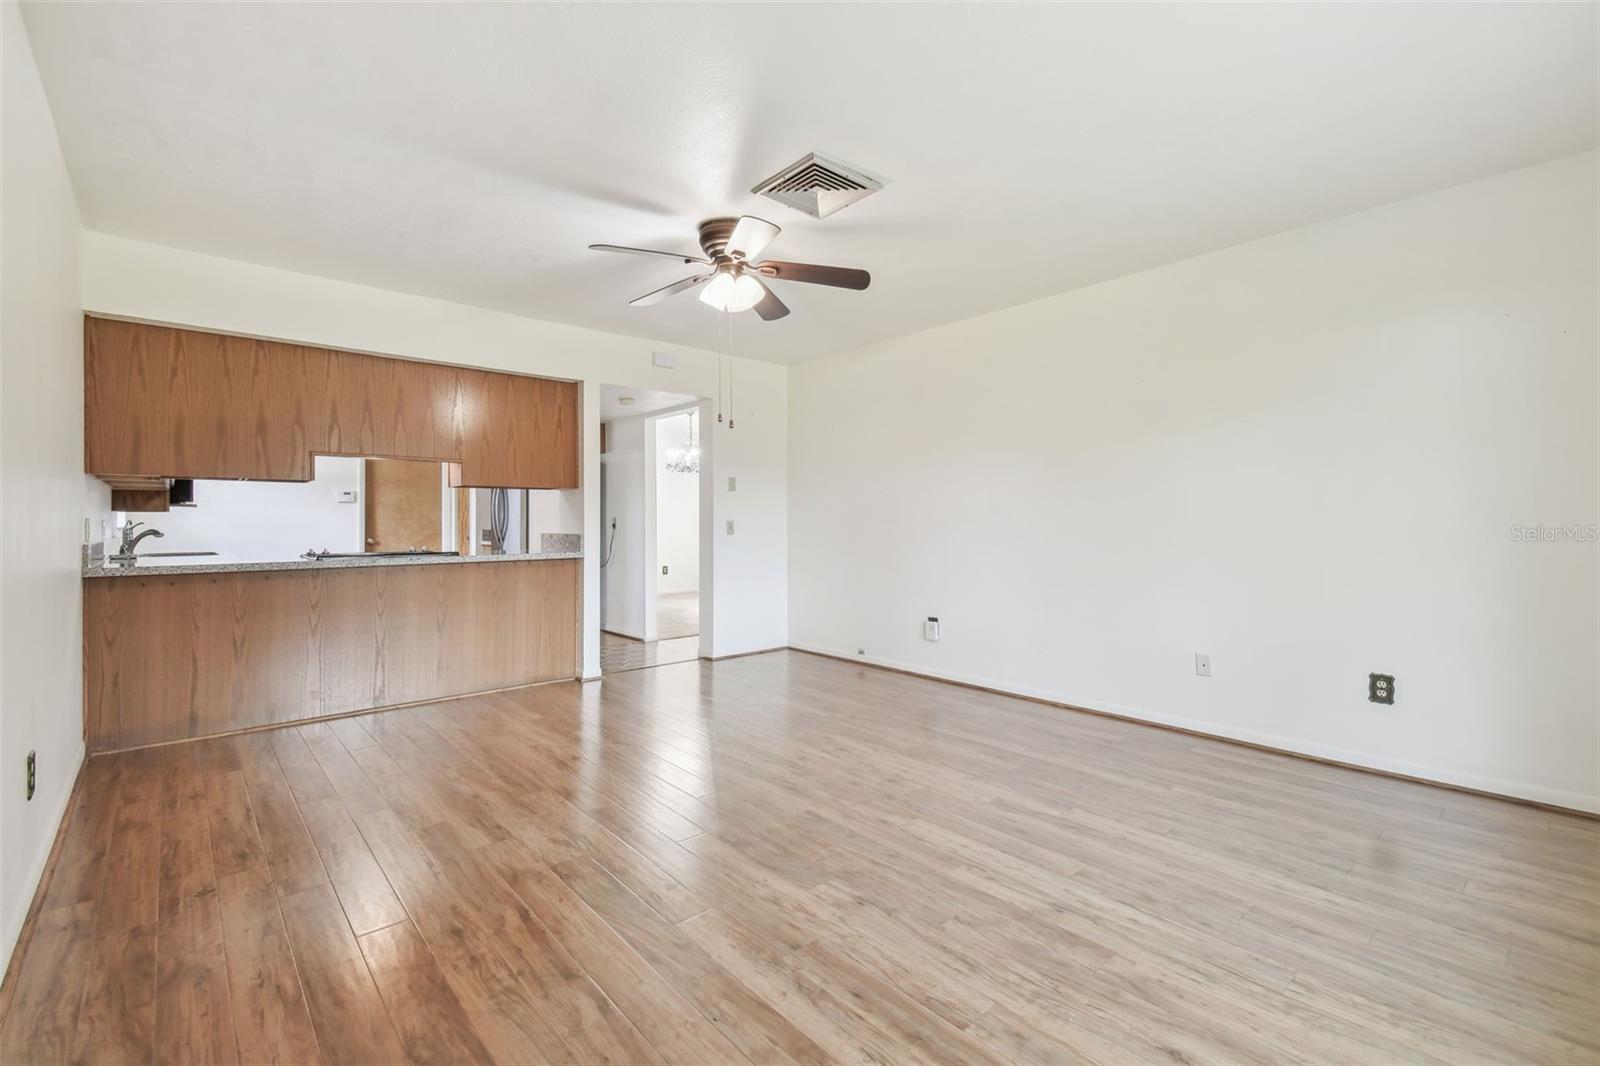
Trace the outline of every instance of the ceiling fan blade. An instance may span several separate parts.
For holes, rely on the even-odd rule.
[[[698,256],[659,250],[645,249],[607,244],[590,244],[588,249],[642,256],[664,257],[677,260],[686,264],[708,264],[708,260]]]
[[[772,290],[757,279],[764,291],[764,295],[760,301],[755,304],[753,308],[763,320],[772,321],[787,316],[790,312],[790,308],[782,302]]]
[[[703,283],[710,279],[711,274],[706,274],[686,278],[653,291],[631,301],[629,306],[648,306],[656,304],[669,297]]]
[[[831,286],[855,290],[865,290],[872,280],[867,270],[777,261],[768,261],[756,265],[755,269],[765,278]]]
[[[750,261],[760,254],[781,231],[780,227],[763,219],[746,215],[739,219],[727,241],[725,251],[728,255],[738,257]]]

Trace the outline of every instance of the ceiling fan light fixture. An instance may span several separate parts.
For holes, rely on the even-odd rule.
[[[688,256],[681,253],[608,244],[590,244],[591,249],[613,253],[674,259],[704,267],[704,271],[668,284],[629,301],[631,307],[648,307],[691,289],[699,289],[699,297],[706,305],[723,312],[754,310],[760,319],[770,322],[789,316],[791,310],[767,284],[773,281],[826,286],[860,291],[868,288],[871,278],[866,270],[773,260],[755,261],[781,230],[776,224],[752,216],[708,218],[698,225],[698,238],[704,257]]]
[[[752,308],[762,300],[765,291],[759,281],[746,274],[740,274],[735,280],[733,293],[727,310],[734,311],[744,311]]]
[[[765,292],[761,284],[754,278],[746,274],[720,271],[705,286],[700,295],[701,301],[720,311],[739,312],[751,309],[763,298]]]

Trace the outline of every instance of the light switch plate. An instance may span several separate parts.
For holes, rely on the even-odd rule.
[[[725,526],[727,535],[733,535],[735,531],[735,525],[733,520],[727,520]]]
[[[736,491],[736,478],[733,476],[729,476],[727,480],[728,484],[728,491],[732,492]]]
[[[354,490],[338,490],[336,493],[336,502],[341,503],[348,503],[352,504],[357,502],[357,492]]]

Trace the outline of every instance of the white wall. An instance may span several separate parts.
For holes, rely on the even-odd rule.
[[[658,594],[697,590],[699,580],[699,502],[700,478],[698,474],[676,473],[666,469],[665,458],[668,453],[684,446],[690,435],[692,421],[699,419],[693,411],[655,420],[656,462],[653,470],[656,483],[656,573]],[[666,575],[659,573],[662,565],[669,567]]]
[[[1597,544],[1520,542],[1512,526],[1597,522],[1597,157],[1589,153],[1325,223],[1046,300],[795,367],[791,375],[790,626],[792,644],[906,668],[1415,775],[1590,810],[1600,809],[1600,694],[1597,690]],[[1397,674],[1395,707],[1366,701],[1369,671]],[[919,624],[930,613],[943,618],[943,641],[923,642]],[[1192,655],[1211,652],[1216,676],[1196,678]]]
[[[530,490],[528,496],[529,508],[530,550],[539,551],[539,536],[545,533],[570,533],[581,534],[583,530],[583,495],[581,490]]]
[[[640,639],[649,639],[645,610],[647,561],[646,466],[647,422],[640,417],[608,423],[608,451],[602,458],[605,468],[601,534],[593,549],[600,554],[611,548],[610,558],[603,575],[604,588],[603,627],[611,632]]]
[[[709,351],[675,348],[677,370],[651,366],[658,343],[167,248],[96,233],[83,234],[83,306],[87,311],[371,352],[575,379],[583,382],[583,483],[597,489],[583,494],[583,543],[591,548],[600,542],[599,439],[600,382],[711,397],[718,386],[716,357]],[[715,557],[712,608],[702,612],[703,647],[718,656],[783,645],[787,638],[787,367],[738,359],[737,429],[717,428],[705,444],[718,490],[709,499],[716,534],[705,549]],[[599,676],[599,595],[598,552],[589,550],[584,559],[584,674]],[[717,316],[707,313],[706,342],[714,344]],[[724,490],[729,474],[738,477],[737,493]],[[724,532],[727,520],[737,520],[735,536]]]
[[[104,488],[86,491],[83,463],[82,325],[80,315],[80,223],[58,142],[17,5],[0,3],[0,269],[0,869],[0,970],[10,956],[83,757],[80,556],[82,520],[110,504]],[[39,787],[31,802],[25,799],[24,768],[27,751],[37,751]]]
[[[293,560],[310,548],[359,553],[362,549],[361,458],[316,456],[314,480],[305,483],[205,480],[195,482],[196,507],[178,507],[160,514],[134,514],[130,517],[162,531],[163,537],[144,540],[138,552],[217,550],[219,561]],[[336,499],[339,491],[357,492],[356,503],[341,503]]]

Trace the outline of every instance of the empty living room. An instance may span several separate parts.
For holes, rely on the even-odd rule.
[[[0,1064],[614,1064],[1600,1064],[1600,2],[1256,3],[0,1]]]

